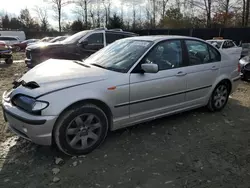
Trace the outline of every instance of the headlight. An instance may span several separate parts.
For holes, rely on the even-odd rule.
[[[40,101],[28,96],[20,95],[15,96],[12,100],[12,101],[16,106],[21,108],[31,113],[35,113],[40,111],[48,107],[49,103],[45,101]]]

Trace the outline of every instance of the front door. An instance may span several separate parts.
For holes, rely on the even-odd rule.
[[[220,63],[221,58],[219,52],[213,47],[204,42],[196,40],[186,40],[185,42],[188,53],[189,62],[189,66],[186,67],[187,79],[187,85],[186,102],[194,102],[195,104],[200,105],[199,102],[195,103],[195,101],[199,101],[203,102],[203,101],[209,94],[213,85],[214,84],[219,73]]]
[[[98,51],[104,47],[104,35],[101,31],[101,33],[94,33],[89,36],[82,41],[78,44],[79,46],[80,55],[82,59],[83,59],[89,56]],[[85,42],[87,43],[84,43]]]
[[[169,40],[167,41],[161,42],[155,45],[137,66],[132,72],[130,76],[130,115],[131,121],[135,121],[138,119],[147,119],[148,117],[157,116],[164,114],[177,109],[180,104],[184,102],[185,97],[186,83],[186,75],[183,61],[182,44],[181,40]],[[158,65],[159,72],[155,73],[141,73],[141,63],[153,63]]]

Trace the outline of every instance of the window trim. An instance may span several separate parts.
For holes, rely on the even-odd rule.
[[[218,49],[211,44],[207,42],[197,39],[186,38],[188,39],[184,39],[185,51],[186,49],[187,54],[186,58],[187,62],[188,65],[186,66],[198,66],[196,65],[190,65],[190,61],[188,51],[187,45],[185,41],[189,41],[188,40],[199,42],[204,44],[208,47],[207,48],[209,55],[209,62],[207,63],[199,64],[197,65],[202,65],[211,63],[215,63],[213,62],[215,61],[211,62],[211,55],[209,51],[209,47],[213,48],[218,54],[220,56],[219,60],[220,58],[220,60],[215,62],[219,62],[221,61],[221,54]]]
[[[174,68],[175,69],[176,69],[188,66],[188,64],[186,64],[186,53],[184,49],[184,39],[178,38],[175,39],[167,39],[156,42],[155,44],[151,46],[151,48],[146,51],[143,55],[138,61],[138,63],[137,61],[133,67],[132,65],[131,71],[128,71],[128,73],[141,73],[136,70],[138,66],[140,66],[144,58],[153,50],[154,50],[155,47],[161,43],[172,41],[180,41],[181,45],[182,53],[182,65],[185,65],[180,67]],[[162,71],[174,70],[172,69],[166,69],[164,70],[159,70],[159,72]]]

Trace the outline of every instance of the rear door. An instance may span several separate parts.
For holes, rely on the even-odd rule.
[[[108,45],[116,41],[117,40],[124,38],[125,38],[124,35],[120,34],[122,33],[118,33],[110,32],[106,31],[105,35],[106,39],[106,45]]]
[[[202,102],[209,93],[210,90],[216,79],[219,74],[220,63],[221,57],[219,52],[213,47],[202,41],[189,39],[185,41],[188,58],[188,64],[190,64],[186,67],[187,79],[187,86],[186,101],[189,102],[196,102],[194,101]],[[199,105],[199,103],[194,103],[194,105]]]

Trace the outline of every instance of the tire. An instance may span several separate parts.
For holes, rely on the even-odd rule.
[[[227,104],[230,92],[228,83],[226,82],[220,82],[215,88],[210,97],[209,101],[207,105],[208,109],[213,112],[217,111],[221,111],[225,106]],[[220,102],[218,102],[219,100]],[[220,105],[218,104],[220,103]],[[220,91],[222,92],[219,92]]]
[[[92,104],[87,104],[85,105],[80,105],[74,106],[62,114],[59,118],[55,126],[53,134],[54,136],[54,140],[58,148],[64,153],[71,156],[76,155],[83,155],[87,154],[91,152],[99,146],[105,139],[107,135],[109,125],[108,124],[108,119],[105,113],[98,107]]]
[[[15,49],[16,52],[20,52],[21,50],[22,49],[18,46],[16,46]]]
[[[12,64],[13,63],[13,59],[11,58],[7,58],[9,59],[5,59],[5,63],[8,64]]]

